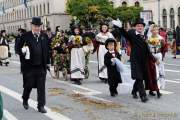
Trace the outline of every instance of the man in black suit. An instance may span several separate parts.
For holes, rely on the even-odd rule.
[[[137,19],[134,25],[135,29],[132,29],[127,32],[123,29],[122,28],[120,29],[122,34],[131,44],[132,45],[131,50],[130,60],[131,64],[131,76],[135,81],[132,92],[133,98],[138,98],[137,93],[138,91],[142,102],[144,102],[148,101],[148,99],[145,91],[145,87],[144,83],[148,83],[149,78],[148,73],[148,62],[150,59],[154,61],[152,62],[156,62],[156,60],[153,56],[149,49],[148,45],[146,41],[146,37],[144,34],[144,30],[145,24],[143,21],[143,19]]]
[[[31,91],[33,88],[37,88],[37,94],[38,94],[37,98],[38,102],[38,106],[37,107],[39,112],[44,113],[46,113],[47,112],[44,107],[46,102],[45,95],[45,90],[46,72],[47,74],[46,70],[49,66],[49,53],[48,36],[45,34],[41,32],[41,27],[42,23],[40,18],[38,17],[33,17],[31,23],[32,31],[30,31],[26,33],[21,37],[20,48],[21,48],[19,52],[21,54],[19,55],[23,57],[23,64],[25,69],[23,70],[24,82],[24,86],[23,84],[24,89],[22,97],[23,99],[23,105],[25,109],[28,109],[29,108],[28,101]]]

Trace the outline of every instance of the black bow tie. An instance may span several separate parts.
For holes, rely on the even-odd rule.
[[[40,36],[38,34],[34,34],[34,37],[37,38]]]

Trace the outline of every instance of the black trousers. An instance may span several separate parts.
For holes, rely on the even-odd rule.
[[[139,92],[140,97],[146,96],[145,88],[144,85],[143,80],[138,79],[134,81],[136,82],[134,83],[132,93],[136,93]]]
[[[116,93],[118,85],[118,83],[113,83],[115,84],[109,84],[109,87],[110,93]]]
[[[27,72],[22,73],[24,74],[24,89],[23,94],[22,96],[23,100],[28,101],[28,100],[30,96],[30,94],[33,88],[37,88],[37,93],[38,107],[44,106],[46,102],[45,93],[45,87],[46,75],[46,71],[41,67],[36,67],[31,70]]]

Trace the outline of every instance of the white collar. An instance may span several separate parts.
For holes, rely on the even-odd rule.
[[[135,30],[135,34],[138,35],[144,35],[144,32],[143,34],[136,31]]]
[[[32,31],[33,36],[34,35],[37,34],[39,38],[40,35],[40,31],[39,33],[35,33]]]
[[[109,53],[115,53],[114,49],[113,51],[109,51]]]

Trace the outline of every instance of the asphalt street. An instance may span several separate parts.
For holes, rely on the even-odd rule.
[[[4,66],[0,67],[0,90],[2,94],[3,98],[4,106],[4,116],[5,120],[180,120],[180,86],[180,59],[173,59],[171,53],[168,53],[165,59],[166,82],[166,86],[164,90],[162,90],[163,95],[159,100],[156,96],[154,97],[148,96],[149,100],[147,103],[143,103],[138,99],[133,99],[131,95],[131,91],[133,82],[130,78],[130,72],[129,68],[128,57],[123,57],[127,68],[125,79],[129,79],[130,83],[129,84],[125,83],[119,85],[118,89],[119,95],[115,97],[111,97],[109,93],[108,85],[103,83],[98,79],[97,68],[97,63],[96,54],[91,55],[89,66],[90,73],[90,77],[82,81],[83,84],[80,86],[72,84],[70,80],[66,81],[61,76],[59,80],[51,78],[50,73],[47,74],[46,91],[46,99],[47,97],[46,106],[49,113],[43,114],[37,112],[37,98],[36,89],[33,90],[31,94],[31,99],[29,102],[31,108],[27,110],[23,109],[21,95],[23,90],[22,85],[22,76],[20,73],[20,65],[18,57],[13,54],[10,63],[8,67]],[[53,72],[53,69],[50,70]]]

